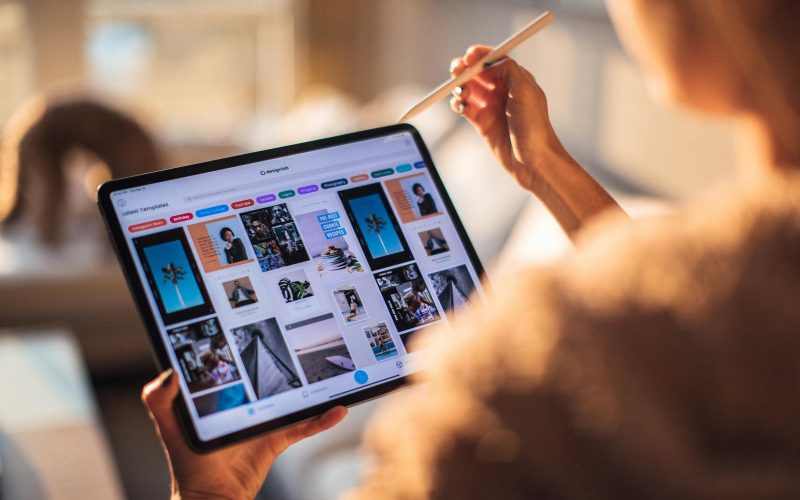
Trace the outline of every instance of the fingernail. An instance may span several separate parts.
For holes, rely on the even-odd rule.
[[[457,97],[460,97],[463,93],[463,89],[461,86],[457,86],[453,91],[453,95]]]
[[[454,60],[452,60],[450,65],[449,72],[452,73],[453,73],[458,66],[460,61],[461,60],[456,59]]]
[[[162,376],[162,379],[161,386],[166,386],[170,384],[173,378],[174,374],[174,369],[170,368],[166,370]]]
[[[460,114],[464,114],[463,113],[466,108],[466,104],[462,102],[460,102],[457,106],[456,108],[456,112]]]

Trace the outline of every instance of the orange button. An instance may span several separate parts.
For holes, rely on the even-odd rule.
[[[248,207],[254,205],[255,201],[251,199],[247,199],[247,200],[236,201],[236,202],[231,203],[231,208],[234,209],[238,209]]]
[[[369,176],[366,174],[360,174],[352,177],[350,178],[351,182],[360,182],[369,179]]]
[[[135,232],[147,230],[158,227],[165,226],[167,222],[165,219],[157,219],[159,220],[154,220],[142,223],[132,225],[128,227],[129,232]]]

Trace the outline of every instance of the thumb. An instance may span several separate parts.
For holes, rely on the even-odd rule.
[[[156,430],[160,435],[164,443],[168,448],[175,444],[177,440],[182,440],[177,418],[173,410],[173,403],[179,392],[179,386],[174,371],[170,368],[162,373],[143,388],[141,398],[156,426]]]

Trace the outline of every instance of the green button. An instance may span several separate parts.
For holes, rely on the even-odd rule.
[[[411,164],[403,164],[395,167],[396,172],[400,173],[409,171],[413,168]]]
[[[395,171],[391,168],[384,168],[386,169],[377,170],[372,172],[371,175],[373,178],[377,178],[385,176],[392,175]]]
[[[295,191],[293,190],[287,190],[279,193],[279,197],[283,199],[288,198],[295,196]]]

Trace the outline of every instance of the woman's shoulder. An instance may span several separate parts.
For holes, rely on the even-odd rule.
[[[788,276],[800,280],[800,213],[800,182],[794,177],[771,177],[747,186],[719,188],[702,201],[695,202],[672,214],[636,222],[626,222],[614,216],[599,219],[580,236],[576,254],[557,273],[556,283],[571,299],[591,308],[624,313],[634,306],[640,310],[678,310],[695,309],[732,299],[738,294],[750,294],[753,287],[763,288]]]

